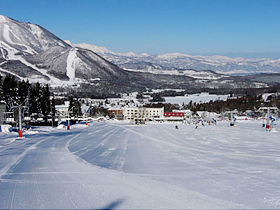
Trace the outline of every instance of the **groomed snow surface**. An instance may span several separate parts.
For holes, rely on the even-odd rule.
[[[152,123],[144,125],[132,125],[127,122],[111,121],[104,122],[93,122],[86,126],[85,124],[73,125],[70,130],[54,128],[46,128],[38,127],[23,133],[24,138],[18,140],[17,133],[0,133],[0,208],[7,209],[177,209],[280,209],[280,142],[279,133],[266,131],[260,121],[239,121],[236,127],[230,127],[228,122],[218,122],[216,126],[212,125],[199,126],[196,130],[194,125],[178,124],[179,129],[175,129],[175,123]]]

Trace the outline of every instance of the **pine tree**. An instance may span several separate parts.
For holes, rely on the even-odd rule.
[[[30,91],[31,86],[28,81],[25,82],[24,80],[18,83],[18,101],[20,104],[24,104],[22,103],[26,102],[28,94],[29,94],[29,89]]]
[[[0,76],[0,101],[4,100],[3,95],[3,80],[1,74]]]
[[[41,102],[40,98],[41,94],[40,92],[41,88],[39,83],[36,83],[35,86],[33,85],[30,90],[30,113],[39,113],[41,112],[40,107]]]
[[[9,75],[5,77],[3,81],[3,98],[6,104],[6,109],[10,112],[14,105],[17,105],[17,87],[17,83],[14,77]]]
[[[49,114],[51,110],[50,97],[50,93],[48,83],[47,85],[41,88],[41,113],[43,114],[45,122],[46,123],[48,118],[48,114]]]
[[[52,126],[54,126],[55,122],[55,116],[56,112],[55,105],[55,101],[54,97],[52,97],[51,104],[51,112],[52,122]]]
[[[78,100],[74,100],[74,99],[71,95],[69,98],[69,109],[67,109],[71,112],[69,113],[72,113],[72,116],[79,116],[81,113],[81,108],[80,104]]]

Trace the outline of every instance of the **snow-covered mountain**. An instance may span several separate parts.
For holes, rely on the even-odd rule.
[[[210,57],[204,56],[193,56],[180,54],[149,55],[144,53],[140,55],[133,53],[115,53],[105,48],[87,44],[74,44],[69,41],[64,41],[39,25],[17,21],[7,17],[0,15],[0,74],[5,75],[10,74],[21,80],[28,80],[32,82],[36,82],[47,83],[54,87],[75,87],[75,90],[82,94],[91,94],[100,96],[105,92],[112,95],[122,92],[143,91],[150,89],[168,89],[172,88],[179,89],[198,90],[210,88],[219,89],[244,88],[266,87],[268,83],[255,79],[250,81],[243,78],[221,74],[218,72],[228,72],[229,69],[238,70],[233,66],[245,66],[255,72],[257,67],[261,66],[268,71],[270,67],[273,73],[275,66],[279,65],[279,60],[264,59],[262,63],[258,60],[249,61],[241,58],[233,59],[221,56]],[[253,63],[256,63],[253,69]],[[274,62],[274,66],[270,64]]]
[[[24,55],[32,55],[40,53],[51,48],[55,46],[59,46],[63,48],[69,48],[69,45],[45,29],[37,25],[30,23],[26,23],[17,21],[7,17],[0,15],[0,46],[2,54],[1,55],[5,58],[9,58],[13,59],[13,56],[21,54]]]
[[[115,64],[123,67],[140,63],[147,62],[153,65],[157,65],[170,70],[181,69],[194,69],[199,71],[204,70],[210,70],[218,73],[230,75],[242,75],[264,73],[280,73],[280,59],[261,58],[257,59],[248,59],[240,57],[235,58],[231,58],[224,56],[194,56],[186,54],[174,53],[154,55],[149,55],[145,53],[140,55],[133,53],[116,53],[109,50],[103,47],[99,47],[94,45],[74,44],[80,47],[89,49],[95,52],[109,61]],[[144,71],[149,69],[143,68]],[[177,74],[175,70],[173,74]]]
[[[94,81],[95,86],[97,81],[116,81],[120,79],[126,79],[127,73],[115,65],[109,62],[97,54],[90,50],[71,46],[47,30],[40,26],[30,23],[20,22],[4,16],[0,15],[0,71],[2,75],[11,74],[20,79],[27,79],[32,82],[47,82],[55,86],[71,85],[79,83],[86,83],[90,84]]]

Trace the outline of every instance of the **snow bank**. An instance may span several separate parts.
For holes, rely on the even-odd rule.
[[[66,127],[64,124],[61,124],[57,126],[57,129],[62,129]]]
[[[5,133],[9,133],[10,132],[10,128],[13,126],[9,125],[0,125],[0,132]]]

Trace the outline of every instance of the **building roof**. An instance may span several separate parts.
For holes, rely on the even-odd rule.
[[[184,112],[164,112],[164,116],[167,117],[184,117]]]

